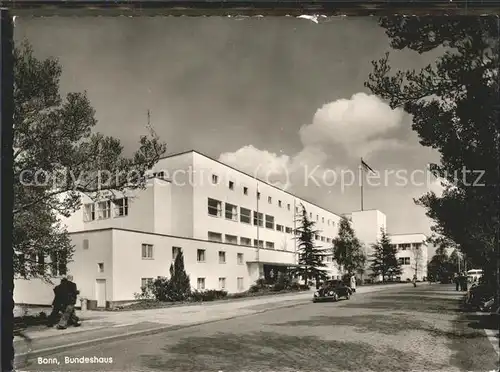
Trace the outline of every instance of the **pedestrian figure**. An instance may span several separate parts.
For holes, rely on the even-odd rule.
[[[456,273],[454,273],[454,280],[456,287],[456,291],[459,291],[460,279],[458,274]]]
[[[350,286],[354,293],[355,291],[356,293],[356,278],[353,274],[350,279]]]
[[[77,327],[81,325],[78,318],[75,313],[75,309],[74,308],[77,300],[77,296],[79,292],[76,285],[73,281],[73,277],[69,274],[65,283],[63,294],[64,292],[64,312],[58,325],[58,329],[66,329],[69,323]]]
[[[412,283],[413,282],[414,287],[418,286],[416,285],[417,281],[417,277],[415,274],[413,277]]]
[[[58,322],[60,314],[64,309],[64,293],[65,283],[67,280],[66,278],[62,278],[60,284],[53,288],[54,294],[54,299],[52,305],[52,310],[48,318],[48,327],[52,327]]]

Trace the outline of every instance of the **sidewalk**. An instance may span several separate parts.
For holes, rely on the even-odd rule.
[[[275,296],[268,296],[252,299],[243,299],[235,301],[219,301],[208,304],[198,304],[194,305],[142,310],[117,312],[90,311],[80,311],[76,313],[82,320],[82,326],[77,328],[71,327],[65,330],[60,330],[43,326],[27,330],[24,334],[31,339],[30,343],[17,335],[14,339],[14,347],[16,351],[16,355],[20,357],[28,353],[32,356],[51,351],[60,351],[74,347],[114,339],[160,332],[170,329],[180,328],[268,311],[280,308],[295,306],[311,301],[314,290],[305,292]],[[411,284],[403,283],[402,284],[363,286],[358,288],[355,295],[405,287],[410,288]]]

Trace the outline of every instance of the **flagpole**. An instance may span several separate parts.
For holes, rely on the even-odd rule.
[[[361,162],[360,164],[362,172],[361,173],[361,184],[360,188],[361,198],[361,211],[365,210],[364,209],[363,200],[363,193],[364,179],[363,164],[363,160],[361,157]]]
[[[294,245],[294,249],[295,263],[298,264],[297,251],[297,241],[296,236],[297,238],[296,229],[296,220],[297,216],[296,209],[296,200],[294,197],[293,214],[293,229]]]
[[[257,182],[257,188],[256,186],[257,191],[256,193],[257,205],[256,209],[257,209],[257,233],[257,240],[256,257],[256,261],[259,262],[259,251],[260,247],[259,234],[259,226],[260,222],[259,213],[259,188],[258,179]],[[259,273],[259,277],[260,279],[260,275]]]

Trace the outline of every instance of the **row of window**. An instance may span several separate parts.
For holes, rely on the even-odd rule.
[[[219,179],[217,175],[213,174],[212,177],[212,184],[219,184]],[[228,185],[229,190],[234,191],[235,183],[229,180]],[[244,195],[248,195],[248,187],[243,186],[242,190]],[[282,200],[278,200],[278,208],[284,208],[284,204]],[[271,196],[268,196],[267,200],[268,204],[272,204],[273,200]],[[257,200],[261,200],[261,193],[257,191],[256,194]],[[291,204],[287,202],[286,207],[289,212],[291,209]],[[334,225],[334,221],[327,219],[328,225]],[[297,205],[295,208],[295,213],[298,214],[300,209]],[[316,222],[320,220],[318,213],[316,216]],[[325,223],[325,218],[321,217],[322,223]],[[310,218],[313,218],[313,214],[309,213]]]
[[[392,244],[391,246],[399,250],[407,250],[412,248],[415,249],[419,249],[422,247],[422,243],[404,243],[400,244]]]
[[[398,259],[400,265],[410,265],[410,257],[402,257]]]
[[[42,253],[38,254],[34,253],[28,255],[28,254],[17,253],[15,254],[17,258],[19,274],[23,277],[27,275],[27,267],[31,268],[33,271],[37,272],[41,275],[43,275],[47,269],[46,265],[49,265],[49,269],[52,276],[62,276],[67,275],[67,257],[62,253],[52,252],[48,257]]]
[[[253,224],[254,226],[265,227],[269,229],[290,234],[294,233],[292,228],[290,227],[279,224],[275,224],[275,217],[271,215],[265,215],[262,213],[228,203],[224,203],[224,212],[223,214],[222,202],[216,199],[208,198],[207,206],[209,216],[221,218],[224,214],[225,219],[248,224]],[[314,239],[329,243],[333,240],[316,234]],[[239,219],[238,216],[238,207],[239,209]]]
[[[154,259],[154,246],[151,244],[142,244],[142,259]],[[197,262],[202,263],[206,261],[206,249],[197,249]],[[218,254],[220,264],[226,264],[226,251],[219,251]],[[182,248],[173,246],[172,249],[172,260],[174,261],[177,256],[182,250]],[[243,253],[237,253],[236,257],[237,261],[237,264],[242,265],[244,262],[244,257]]]
[[[197,290],[205,290],[206,288],[206,278],[202,277],[198,277],[200,278],[197,278]],[[227,288],[226,285],[226,277],[220,277],[218,278],[219,286],[219,290],[224,290]],[[242,277],[238,277],[236,278],[237,282],[237,287],[238,291],[240,291],[244,290],[244,278]],[[141,288],[145,287],[153,282],[153,278],[141,278]]]
[[[128,198],[122,198],[118,199],[101,201],[94,203],[88,203],[84,204],[84,221],[87,222],[98,220],[107,219],[113,217],[120,217],[127,216],[129,207]]]

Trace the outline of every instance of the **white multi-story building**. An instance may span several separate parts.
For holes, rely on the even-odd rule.
[[[403,270],[400,278],[403,280],[413,279],[414,275],[416,275],[418,280],[425,280],[427,276],[428,250],[427,238],[424,234],[418,233],[413,234],[394,234],[390,235],[391,243],[397,247],[398,251],[396,256]]]
[[[222,289],[232,292],[246,291],[258,278],[272,279],[281,271],[297,264],[297,240],[294,232],[299,223],[298,218],[303,205],[318,231],[315,240],[317,245],[324,248],[331,247],[332,240],[337,234],[341,216],[197,152],[191,151],[162,158],[152,170],[152,176],[145,190],[136,190],[95,201],[83,197],[81,210],[64,220],[76,249],[67,270],[73,275],[83,297],[97,302],[98,306],[134,300],[134,293],[140,292],[141,286],[159,276],[169,276],[169,268],[178,252],[183,251],[186,272],[190,275],[192,287],[198,289]],[[350,215],[359,238],[366,244],[374,243],[378,239],[381,227],[385,227],[385,215],[379,211],[360,211]],[[16,279],[14,298],[17,303],[50,304],[52,300],[52,287],[39,281]],[[341,274],[329,255],[325,255],[324,260],[330,277],[337,277]]]

